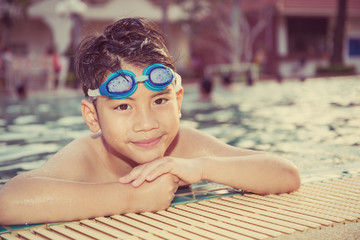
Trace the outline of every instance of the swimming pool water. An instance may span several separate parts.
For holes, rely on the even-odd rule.
[[[196,84],[185,85],[185,93],[182,112],[182,124],[193,126],[217,137],[228,143],[239,147],[274,152],[291,160],[303,171],[340,167],[355,163],[360,165],[360,75],[351,77],[311,79],[304,82],[294,81],[288,81],[281,84],[274,82],[258,82],[253,86],[237,85],[230,91],[216,85],[212,102],[200,102]],[[24,171],[39,167],[53,154],[76,137],[90,133],[81,116],[80,103],[82,96],[79,91],[64,91],[66,92],[36,94],[23,99],[0,96],[0,186],[13,176]]]

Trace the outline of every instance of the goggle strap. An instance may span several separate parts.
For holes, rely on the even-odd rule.
[[[176,72],[175,73],[175,84],[174,89],[176,93],[181,89],[182,83],[182,79],[180,75]]]
[[[144,76],[135,77],[135,80],[138,82],[143,82],[149,79],[150,78],[146,75],[142,75]]]
[[[101,96],[99,89],[95,89],[95,90],[88,89],[88,96],[90,97],[94,97]]]

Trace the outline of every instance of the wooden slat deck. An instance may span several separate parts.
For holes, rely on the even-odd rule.
[[[351,223],[359,223],[360,217],[360,175],[340,178],[319,182],[315,182],[302,185],[298,191],[290,194],[271,195],[263,196],[245,193],[228,192],[220,197],[215,194],[201,194],[203,201],[188,193],[183,193],[178,196],[183,199],[181,204],[175,204],[167,210],[154,213],[147,212],[138,214],[132,213],[59,224],[46,224],[19,230],[6,231],[1,234],[0,238],[9,240],[16,239],[37,239],[41,240],[48,239],[64,240],[73,239],[97,239],[101,240],[114,239],[196,239],[203,240],[216,239],[268,239],[302,233],[312,230],[320,230]],[[226,190],[220,189],[221,194]]]

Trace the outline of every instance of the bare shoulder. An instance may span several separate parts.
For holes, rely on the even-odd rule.
[[[250,150],[238,148],[230,145],[211,135],[204,132],[191,127],[185,126],[181,126],[179,132],[178,140],[176,148],[174,153],[180,157],[190,158],[194,157],[205,156],[233,156],[253,154],[258,153],[258,152]]]
[[[32,176],[36,176],[56,178],[68,180],[81,181],[87,181],[88,177],[94,170],[94,160],[98,154],[95,146],[99,146],[100,137],[93,135],[86,135],[74,140],[61,149],[48,160],[43,166],[39,168],[29,172],[24,175]]]

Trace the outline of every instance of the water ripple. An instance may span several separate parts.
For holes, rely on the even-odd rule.
[[[260,82],[251,87],[239,85],[231,92],[217,85],[213,97],[213,102],[199,102],[198,86],[194,85],[185,85],[185,93],[182,111],[182,124],[195,127],[216,137],[232,145],[240,147],[274,152],[291,160],[302,170],[308,170],[329,167],[336,167],[354,163],[360,163],[360,82],[360,76],[332,79],[328,78],[309,80],[302,82],[291,81],[280,84],[273,82]],[[62,147],[75,138],[90,133],[81,116],[80,108],[81,94],[61,97],[55,96],[31,97],[24,100],[0,97],[0,185],[18,173],[39,167],[51,156]]]

